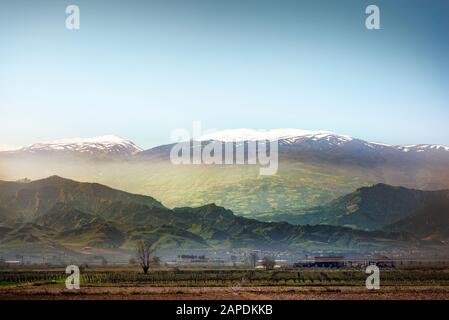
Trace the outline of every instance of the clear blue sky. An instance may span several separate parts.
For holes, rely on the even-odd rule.
[[[363,0],[296,1],[270,0],[222,0],[98,1],[94,0],[48,1],[0,0],[0,143],[21,145],[43,140],[113,134],[128,138],[145,147],[149,147],[168,142],[172,129],[191,128],[192,121],[200,120],[206,128],[224,129],[241,128],[265,129],[289,127],[316,130],[328,130],[365,139],[393,143],[449,143],[449,1]],[[78,4],[81,11],[81,30],[75,32],[65,29],[65,7],[70,4]],[[365,9],[368,4],[377,4],[381,11],[381,31],[365,30]]]

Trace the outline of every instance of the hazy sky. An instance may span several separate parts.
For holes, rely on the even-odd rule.
[[[228,129],[245,127],[254,129],[293,128],[333,131],[365,139],[393,143],[449,143],[449,1],[371,0],[288,1],[276,0],[222,0],[98,1],[94,0],[10,1],[0,0],[0,144],[27,144],[43,140],[113,134],[128,138],[145,147],[169,142],[170,132],[177,128],[191,128],[193,120],[200,120],[205,128]],[[70,31],[65,28],[65,7],[76,3],[81,9],[81,31]],[[381,12],[381,30],[374,31],[365,29],[365,7],[370,4],[379,5]]]

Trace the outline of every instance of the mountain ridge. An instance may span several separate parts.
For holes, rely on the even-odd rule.
[[[357,188],[381,182],[392,185],[397,185],[424,190],[435,190],[449,188],[449,152],[438,146],[423,145],[405,146],[399,149],[389,145],[378,143],[369,143],[359,139],[331,133],[327,131],[314,131],[311,137],[308,130],[292,131],[288,130],[280,133],[285,137],[292,139],[279,143],[279,168],[276,174],[260,178],[258,165],[173,165],[170,159],[170,151],[173,144],[163,145],[129,155],[94,155],[79,153],[20,153],[0,152],[0,180],[17,180],[25,177],[37,179],[56,174],[78,180],[87,180],[111,186],[134,193],[152,195],[170,207],[189,206],[199,206],[213,202],[230,209],[237,214],[258,219],[266,215],[274,215],[290,213],[320,205],[351,192]],[[298,138],[290,138],[299,133],[303,134]]]
[[[401,186],[391,186],[383,183],[379,183],[369,187],[362,187],[353,192],[333,200],[327,204],[302,211],[295,214],[276,215],[274,221],[285,221],[296,224],[323,224],[347,226],[365,230],[394,230],[409,231],[412,229],[393,227],[388,226],[397,226],[403,221],[405,221],[420,211],[423,212],[428,211],[430,206],[437,204],[447,205],[449,209],[449,190],[447,189],[432,191],[426,191],[406,188]],[[445,212],[449,220],[449,210]]]
[[[319,141],[324,140],[331,141],[335,144],[343,144],[355,140],[360,141],[372,148],[394,148],[399,151],[406,152],[445,151],[449,151],[449,146],[440,144],[389,144],[378,142],[372,142],[346,135],[338,134],[330,131],[322,130],[286,129],[275,129],[262,131],[250,129],[231,129],[210,133],[194,138],[194,140],[201,141],[209,141],[236,142],[266,140],[273,141],[278,140],[281,144],[292,145],[308,140]],[[0,152],[16,153],[19,152],[27,152],[34,153],[42,151],[69,151],[92,154],[95,150],[113,154],[122,152],[133,155],[156,148],[159,148],[165,145],[160,145],[146,149],[140,147],[130,140],[124,139],[114,135],[105,135],[91,138],[81,138],[63,139],[51,141],[37,142],[23,147],[4,145],[0,143]]]
[[[377,231],[372,233],[339,226],[297,226],[282,222],[263,222],[234,215],[232,211],[213,204],[192,208],[187,207],[168,209],[152,198],[143,195],[144,199],[105,186],[91,187],[96,184],[83,183],[58,177],[51,177],[46,179],[28,183],[0,182],[0,208],[6,207],[10,212],[18,211],[17,222],[3,230],[3,234],[0,238],[0,249],[19,243],[49,246],[69,246],[72,250],[86,246],[130,250],[138,239],[152,237],[157,239],[162,247],[230,248],[241,247],[253,248],[300,249],[336,248],[340,250],[368,250],[372,248],[406,247],[420,245],[420,240],[407,233]],[[46,203],[39,215],[34,214],[37,209],[29,204],[29,197],[9,197],[13,194],[17,194],[21,190],[26,190],[26,194]],[[121,199],[119,207],[109,207],[116,202],[110,199]],[[136,205],[142,209],[140,213],[135,211]],[[60,197],[61,192],[71,197]],[[103,190],[92,194],[92,190]],[[55,186],[60,188],[54,193]],[[29,218],[21,221],[22,216]],[[11,193],[11,186],[15,187]],[[155,203],[159,205],[148,206]]]

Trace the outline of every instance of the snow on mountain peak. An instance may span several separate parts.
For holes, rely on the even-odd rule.
[[[402,151],[405,152],[415,151],[416,152],[435,151],[449,151],[449,146],[441,145],[423,144],[419,144],[417,145],[402,145],[396,146],[397,149]]]
[[[71,151],[92,154],[98,153],[105,154],[133,154],[144,150],[131,141],[112,135],[106,135],[90,138],[81,138],[63,139],[32,144],[20,149],[23,151],[27,151],[33,153],[43,151]]]
[[[60,139],[52,141],[47,141],[40,143],[43,144],[93,144],[97,143],[101,144],[105,143],[106,144],[114,144],[127,143],[131,141],[119,137],[114,135],[102,135],[104,136],[100,136],[89,138],[80,138]]]
[[[250,129],[232,129],[228,130],[220,131],[200,136],[194,140],[203,141],[211,140],[227,142],[250,141],[267,140],[272,141],[279,140],[288,143],[294,143],[296,140],[304,138],[310,138],[314,140],[327,139],[329,140],[331,136],[342,142],[347,142],[352,140],[352,137],[343,135],[339,135],[329,131],[313,131],[298,129],[274,129],[266,131],[261,131]]]
[[[288,145],[299,144],[306,141],[309,142],[326,143],[330,146],[334,147],[344,145],[349,142],[356,141],[363,144],[367,147],[371,149],[383,150],[388,149],[393,149],[404,152],[418,152],[449,151],[449,146],[428,144],[410,145],[393,145],[377,142],[370,142],[356,139],[346,135],[342,135],[329,131],[313,131],[298,129],[274,129],[266,131],[249,129],[232,129],[230,130],[218,131],[195,138],[198,141],[206,141],[210,140],[226,142],[258,141],[263,140],[273,141],[277,140],[284,145]]]

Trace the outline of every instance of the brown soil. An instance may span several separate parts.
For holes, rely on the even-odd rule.
[[[83,287],[79,290],[70,291],[58,286],[46,285],[40,286],[26,285],[24,286],[9,286],[0,288],[0,300],[16,299],[23,300],[58,300],[63,299],[106,300],[226,300],[335,300],[391,300],[395,299],[418,300],[435,299],[442,300],[449,300],[449,286],[385,286],[377,290],[368,290],[364,287],[344,286],[320,287],[309,286],[299,287],[200,287]]]

